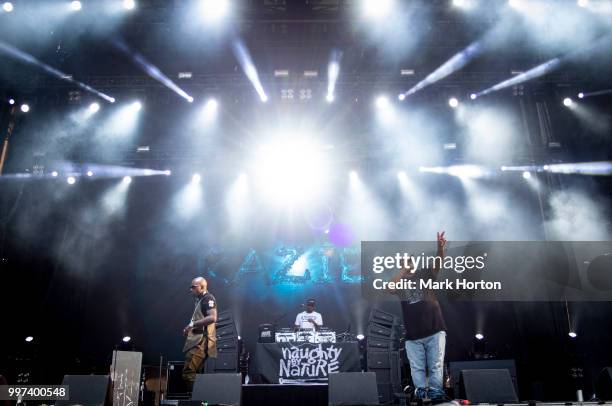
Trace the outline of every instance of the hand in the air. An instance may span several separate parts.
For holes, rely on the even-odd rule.
[[[447,241],[445,237],[445,231],[442,231],[437,233],[437,238],[438,248],[444,248],[446,244]]]

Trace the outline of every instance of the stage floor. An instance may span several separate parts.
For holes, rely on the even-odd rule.
[[[254,384],[242,385],[242,406],[276,405],[307,406],[328,406],[328,384],[317,384]],[[601,405],[612,406],[612,402],[592,402],[561,401],[557,402],[528,402],[510,403],[504,404],[508,406],[596,406]],[[161,406],[201,406],[201,401],[181,400],[163,400]],[[460,402],[454,401],[438,404],[438,406],[458,406]],[[396,402],[392,404],[400,404]]]

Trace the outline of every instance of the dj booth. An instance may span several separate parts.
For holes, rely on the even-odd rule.
[[[327,382],[330,373],[345,372],[357,372],[361,370],[359,347],[356,341],[336,342],[335,332],[327,330],[316,332],[311,330],[294,332],[285,328],[279,332],[271,331],[267,335],[265,330],[260,332],[260,341],[257,345],[254,357],[255,372],[267,383],[289,384]]]

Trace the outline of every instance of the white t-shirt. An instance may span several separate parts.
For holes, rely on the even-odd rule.
[[[295,324],[301,328],[306,329],[315,329],[312,323],[307,320],[312,319],[318,326],[322,326],[323,322],[321,314],[315,311],[310,313],[303,311],[296,316]]]

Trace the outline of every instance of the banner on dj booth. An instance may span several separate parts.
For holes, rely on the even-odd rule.
[[[258,344],[256,357],[259,371],[265,380],[272,383],[291,383],[319,381],[326,381],[330,374],[340,372],[353,372],[361,370],[360,364],[358,344],[351,342],[345,343],[321,343],[317,344],[307,343],[280,343]]]

